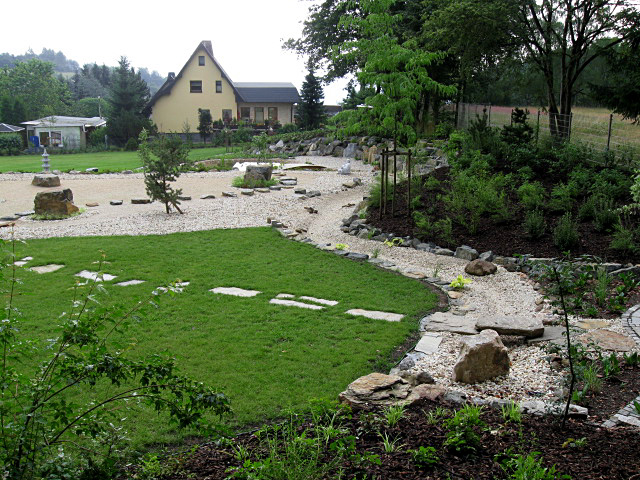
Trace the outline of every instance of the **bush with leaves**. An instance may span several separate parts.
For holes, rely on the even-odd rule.
[[[562,252],[574,250],[579,245],[579,234],[576,223],[574,221],[570,213],[566,212],[560,219],[553,232],[553,238],[555,246]]]
[[[509,145],[517,145],[530,144],[534,137],[534,130],[527,122],[529,111],[516,108],[511,112],[511,124],[503,127],[501,134],[501,139]]]
[[[0,134],[0,155],[15,155],[21,152],[23,147],[23,143],[22,139],[19,134]]]
[[[139,147],[138,154],[143,163],[144,171],[144,179],[147,195],[153,200],[158,200],[165,204],[166,212],[170,213],[172,205],[179,213],[183,213],[179,206],[179,198],[183,190],[171,188],[170,182],[174,182],[179,176],[183,165],[188,163],[188,151],[186,147],[178,136],[163,136],[153,142],[149,141],[147,131],[143,130],[139,138]]]
[[[113,341],[114,335],[122,333],[131,319],[142,315],[154,296],[125,310],[105,307],[94,300],[100,276],[85,286],[78,285],[72,305],[61,317],[60,334],[41,345],[31,341],[20,331],[20,324],[17,268],[15,264],[15,241],[11,251],[7,252],[4,242],[0,239],[0,288],[5,295],[4,318],[0,326],[0,420],[2,427],[2,438],[0,442],[0,477],[15,479],[56,478],[81,478],[82,470],[93,470],[96,475],[88,478],[106,478],[104,471],[112,469],[125,437],[122,418],[128,405],[146,404],[160,413],[165,411],[177,427],[197,427],[202,432],[214,432],[214,426],[205,416],[208,411],[221,416],[230,412],[229,402],[225,395],[178,373],[174,359],[159,355],[133,360],[127,357],[128,350],[118,350]],[[46,358],[37,366],[31,367],[35,351]],[[82,401],[77,392],[94,392],[89,400]],[[107,389],[94,388],[109,385]]]

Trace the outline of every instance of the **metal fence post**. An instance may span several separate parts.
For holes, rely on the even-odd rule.
[[[538,109],[537,113],[537,117],[536,136],[536,148],[538,145],[539,138],[540,124],[540,109]]]
[[[491,104],[489,105],[488,114],[488,126],[492,126],[491,123]]]
[[[568,130],[567,135],[567,141],[570,141],[571,137],[571,133],[573,116],[573,112],[571,112],[569,118]]]
[[[610,114],[608,129],[608,132],[606,149],[607,153],[610,149],[610,144],[612,132],[612,128],[613,114]]]

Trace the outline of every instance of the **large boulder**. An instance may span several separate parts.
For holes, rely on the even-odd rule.
[[[491,262],[479,259],[475,259],[469,263],[465,266],[465,273],[476,276],[483,276],[493,274],[497,272],[497,266],[492,263]]]
[[[346,390],[339,395],[339,398],[342,403],[346,403],[354,407],[366,405],[391,405],[407,398],[412,385],[398,375],[387,375],[380,373],[371,373],[371,374],[358,378],[348,386]]]
[[[268,165],[248,165],[246,169],[244,177],[245,182],[265,182],[271,180],[272,172],[272,167]]]
[[[58,175],[52,174],[38,174],[34,176],[32,181],[32,185],[36,186],[45,187],[53,187],[60,186],[60,180]]]
[[[478,252],[473,248],[466,245],[461,246],[457,247],[454,256],[461,259],[472,261],[478,258],[479,256]]]
[[[476,329],[481,331],[488,330],[493,330],[502,335],[510,335],[523,336],[527,338],[534,338],[541,337],[544,333],[545,328],[542,322],[539,318],[531,317],[511,317],[498,316],[494,317],[487,317],[479,319],[476,323]]]
[[[34,202],[34,210],[36,215],[44,215],[67,216],[79,211],[78,207],[73,204],[73,195],[71,189],[65,189],[49,192],[41,192],[36,194]]]
[[[453,377],[454,381],[472,384],[477,383],[509,373],[510,363],[507,349],[503,344],[498,334],[495,330],[484,330],[480,334],[468,337],[462,339],[463,344],[456,364],[453,370]]]
[[[356,158],[356,152],[358,145],[355,143],[349,143],[343,152],[343,157],[346,158]]]

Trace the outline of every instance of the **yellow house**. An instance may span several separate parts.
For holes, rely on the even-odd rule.
[[[170,71],[166,81],[152,98],[147,106],[150,117],[161,133],[182,132],[187,121],[192,131],[196,130],[198,123],[198,109],[209,110],[213,120],[223,120],[226,124],[235,119],[251,123],[264,124],[267,120],[271,123],[292,123],[294,119],[294,105],[301,100],[293,83],[266,83],[262,82],[242,83],[233,82],[214,57],[211,41],[202,41],[177,75]]]

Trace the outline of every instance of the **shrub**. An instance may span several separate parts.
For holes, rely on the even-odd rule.
[[[502,130],[501,135],[501,139],[509,145],[517,145],[528,144],[532,142],[534,130],[527,122],[529,111],[516,108],[511,112],[511,125],[505,125]]]
[[[94,130],[89,134],[88,141],[89,145],[95,147],[105,147],[105,136],[107,133],[107,127],[99,127]]]
[[[539,210],[534,210],[526,213],[525,218],[524,225],[527,232],[532,239],[537,239],[541,238],[544,234],[546,230],[546,222],[543,213]]]
[[[597,232],[611,232],[620,221],[619,216],[614,209],[613,201],[609,198],[600,196],[596,198],[594,205],[594,227]]]
[[[239,127],[234,131],[233,131],[231,140],[234,144],[245,143],[250,142],[252,138],[252,129],[244,127]]]
[[[638,252],[638,246],[635,240],[634,232],[627,228],[619,224],[618,223],[611,242],[609,246],[610,249],[615,250],[623,254],[630,255]]]
[[[19,154],[23,147],[23,142],[21,137],[19,134],[9,133],[0,134],[0,152],[4,152],[1,154],[10,155],[15,155]]]
[[[545,200],[545,190],[541,183],[537,182],[530,183],[525,181],[517,190],[518,196],[525,209],[528,211],[536,210],[540,210],[544,208]]]
[[[572,211],[575,202],[574,199],[575,192],[574,185],[561,183],[552,189],[551,198],[549,205],[550,209],[555,212],[568,212]]]
[[[562,252],[570,251],[576,248],[579,242],[579,234],[575,223],[570,213],[565,213],[559,221],[553,232],[553,238],[555,246]]]
[[[293,123],[286,123],[279,129],[278,133],[280,134],[284,134],[296,132],[298,131],[298,127]]]
[[[126,143],[124,147],[125,151],[136,151],[138,148],[138,142],[135,138],[131,137]]]
[[[481,438],[473,427],[486,427],[486,423],[480,419],[482,407],[466,404],[457,411],[453,417],[445,421],[445,426],[447,427],[446,438],[443,444],[447,449],[457,453],[474,453],[480,446]]]
[[[594,219],[596,215],[596,205],[597,195],[592,195],[585,200],[585,201],[580,207],[578,211],[578,219],[581,221],[590,221]]]

